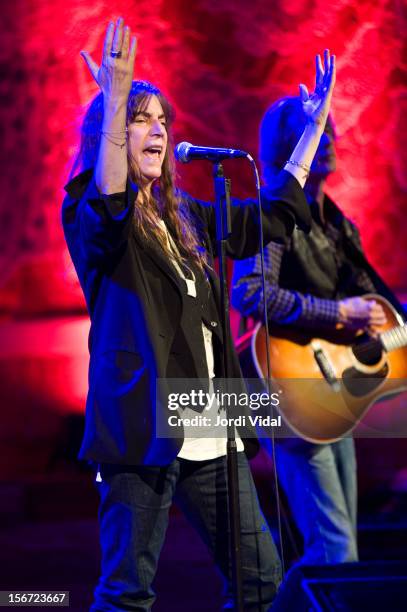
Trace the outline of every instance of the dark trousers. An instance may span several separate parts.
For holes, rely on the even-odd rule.
[[[234,609],[230,596],[231,568],[229,548],[226,456],[211,460],[195,462],[177,459],[166,467],[152,466],[123,467],[101,466],[102,481],[98,484],[101,498],[99,515],[102,556],[101,576],[96,591],[92,612],[109,612],[119,610],[149,611],[154,602],[156,596],[151,586],[154,578],[168,523],[169,509],[174,498],[208,547],[225,580],[226,594],[230,597],[225,609]],[[269,609],[281,579],[281,571],[277,552],[269,529],[261,511],[248,463],[244,452],[238,452],[240,496],[242,565],[245,611],[264,612]],[[182,604],[182,584],[176,584],[176,592]],[[185,581],[189,577],[186,570]]]

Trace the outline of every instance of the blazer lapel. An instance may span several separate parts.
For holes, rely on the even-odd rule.
[[[175,268],[157,242],[150,241],[146,241],[141,238],[135,233],[134,236],[136,241],[140,247],[162,271],[167,276],[169,277],[176,287],[183,297],[183,281],[179,276]]]

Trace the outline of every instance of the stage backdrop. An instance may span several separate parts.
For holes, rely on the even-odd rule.
[[[406,288],[405,209],[406,174],[403,161],[407,133],[401,119],[406,115],[406,91],[403,85],[403,17],[401,4],[395,0],[333,0],[278,0],[271,2],[259,0],[115,0],[70,0],[16,0],[2,5],[1,112],[2,137],[0,225],[1,239],[0,270],[0,299],[2,315],[45,314],[83,308],[83,301],[64,246],[60,223],[59,207],[76,144],[81,116],[96,88],[78,51],[85,48],[99,61],[106,23],[122,14],[140,38],[135,76],[151,80],[166,92],[177,109],[176,138],[201,144],[238,147],[257,154],[258,126],[266,107],[281,95],[296,94],[299,81],[312,85],[314,54],[328,46],[338,57],[338,79],[333,107],[338,133],[339,170],[330,182],[330,193],[359,225],[368,255],[393,288],[402,291]],[[210,166],[205,161],[180,169],[184,185],[196,196],[212,197]],[[243,161],[227,163],[234,195],[253,194],[253,180]]]
[[[241,148],[257,155],[259,122],[268,106],[281,95],[296,95],[300,81],[312,87],[315,54],[328,47],[338,56],[338,78],[333,107],[338,133],[339,168],[329,185],[329,192],[361,229],[364,246],[372,262],[401,296],[406,288],[405,208],[406,173],[402,165],[407,133],[401,119],[406,115],[406,90],[403,83],[402,41],[405,33],[401,3],[395,0],[289,0],[85,0],[15,0],[1,3],[2,25],[0,103],[1,124],[0,223],[0,376],[2,422],[0,476],[10,478],[11,465],[15,473],[39,470],[50,464],[50,448],[64,446],[59,435],[64,414],[83,413],[87,382],[87,320],[83,298],[65,247],[60,222],[60,202],[77,146],[80,123],[85,107],[98,90],[78,52],[86,48],[98,62],[107,22],[123,15],[139,37],[135,76],[153,81],[169,96],[177,111],[176,141]],[[196,162],[179,169],[183,186],[200,198],[212,198],[211,164]],[[232,180],[232,193],[238,196],[254,195],[254,183],[248,163],[238,160],[224,164]]]

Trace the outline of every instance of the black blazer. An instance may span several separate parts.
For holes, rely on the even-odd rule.
[[[78,175],[65,187],[67,194],[63,203],[62,218],[66,241],[82,287],[91,319],[89,381],[84,436],[79,457],[97,462],[134,465],[147,464],[166,465],[177,456],[183,441],[183,431],[179,431],[179,439],[163,439],[155,436],[155,409],[161,415],[160,400],[156,391],[156,378],[165,378],[170,349],[181,318],[184,292],[179,277],[157,243],[147,243],[136,233],[133,222],[133,211],[138,187],[128,181],[125,193],[106,197],[98,192],[91,169]],[[309,207],[299,184],[290,173],[282,171],[273,188],[262,192],[264,244],[272,240],[283,240],[291,234],[296,224],[308,231],[310,224]],[[246,258],[259,251],[258,214],[255,201],[234,201],[232,207],[232,235],[228,242],[227,254],[234,258]],[[214,207],[184,194],[183,205],[188,206],[212,266],[216,247],[216,233]],[[231,342],[224,348],[232,376],[241,377],[240,369],[234,346]],[[219,277],[211,271],[210,282],[218,311],[220,307]]]

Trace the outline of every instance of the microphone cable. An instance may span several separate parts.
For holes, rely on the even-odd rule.
[[[246,157],[248,159],[254,172],[256,188],[259,224],[261,274],[263,295],[263,313],[265,332],[266,344],[265,348],[266,352],[267,374],[267,389],[270,399],[271,393],[271,371],[270,358],[269,335],[268,315],[267,308],[266,285],[264,259],[262,210],[261,201],[261,191],[259,174],[255,160],[249,153]],[[280,550],[282,573],[283,580],[285,576],[285,562],[283,542],[281,511],[281,503],[276,463],[275,442],[275,437],[274,428],[271,426],[271,439],[273,470],[273,477],[275,490],[277,511],[277,521],[278,533],[280,544]]]

